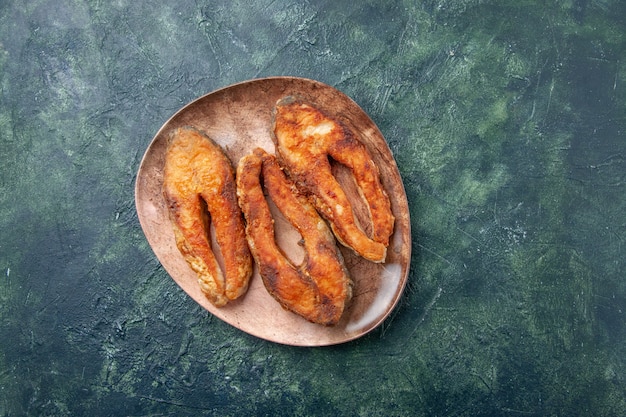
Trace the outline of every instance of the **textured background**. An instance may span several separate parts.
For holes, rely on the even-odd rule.
[[[2,0],[0,10],[0,415],[70,416],[244,415],[449,416],[626,415],[626,3],[618,0],[520,1],[213,1],[150,2],[146,1]],[[337,347],[308,349],[280,346],[247,335],[212,317],[188,298],[164,272],[145,240],[134,209],[133,182],[142,154],[158,129],[180,106],[201,95],[240,80],[273,75],[293,75],[316,79],[344,91],[367,111],[386,136],[403,176],[412,214],[413,254],[408,288],[400,304],[383,326],[361,339]]]

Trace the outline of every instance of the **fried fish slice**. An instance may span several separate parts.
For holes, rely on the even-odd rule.
[[[177,246],[190,266],[197,274],[201,290],[214,305],[220,307],[237,298],[246,292],[252,272],[252,258],[247,244],[242,214],[238,206],[234,170],[230,161],[219,146],[207,136],[192,127],[178,128],[172,133],[165,158],[163,193],[169,209],[170,217],[173,223]],[[212,224],[223,260],[223,272],[211,246],[210,229]]]
[[[367,149],[346,126],[309,104],[290,96],[278,101],[275,108],[272,132],[278,155],[287,172],[297,184],[312,196],[312,201],[322,216],[328,220],[335,235],[342,244],[352,249],[362,257],[375,262],[384,262],[395,219],[392,213],[389,199],[381,183],[379,171]],[[367,204],[372,228],[371,236],[367,235],[356,221],[351,203],[332,173],[329,157],[350,169],[354,176],[359,192]]]
[[[286,177],[273,155],[267,154],[263,149],[256,149],[253,153],[241,158],[237,170],[237,191],[240,205],[246,219],[246,233],[251,251],[259,267],[260,274],[267,290],[283,307],[303,317],[311,322],[329,326],[338,322],[352,293],[352,283],[333,235],[326,224],[306,198],[299,195],[293,184]],[[276,243],[274,234],[273,219],[261,183],[261,177],[269,196],[284,216],[301,234],[305,251],[305,257],[301,265],[296,267],[288,260]]]

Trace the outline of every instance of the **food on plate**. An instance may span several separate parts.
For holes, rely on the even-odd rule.
[[[232,164],[219,145],[201,132],[192,127],[182,127],[172,132],[165,158],[163,192],[174,228],[176,244],[189,266],[196,272],[201,290],[214,305],[220,307],[237,298],[246,292],[253,268],[253,261],[246,241],[243,217],[237,201],[236,186]],[[210,228],[213,228],[219,252],[217,256],[212,247]],[[218,259],[220,254],[223,261],[223,272]]]
[[[352,293],[352,283],[333,235],[325,222],[306,198],[302,196],[283,172],[275,157],[258,148],[240,160],[237,169],[237,192],[240,206],[246,219],[246,233],[250,249],[258,265],[260,274],[267,291],[285,308],[312,322],[329,326],[338,322]],[[298,266],[293,265],[276,243],[274,232],[274,222],[263,188],[267,191],[269,197],[285,218],[300,234],[305,253],[303,262]]]
[[[322,216],[328,220],[335,235],[342,244],[352,249],[361,256],[374,262],[384,262],[395,220],[391,210],[390,200],[381,183],[379,170],[365,146],[347,126],[300,99],[290,96],[277,101],[273,117],[272,135],[280,162],[296,184],[311,196],[311,200]],[[352,172],[361,197],[366,203],[372,230],[370,234],[366,234],[355,216],[351,202],[331,171],[331,159],[349,168]]]

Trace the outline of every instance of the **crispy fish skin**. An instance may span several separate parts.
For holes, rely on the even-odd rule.
[[[220,307],[244,294],[247,290],[253,268],[252,259],[245,236],[244,220],[238,205],[236,193],[235,172],[229,159],[220,147],[202,132],[190,127],[175,129],[171,136],[165,159],[163,192],[174,228],[177,246],[192,269],[197,273],[199,285],[206,296],[215,306]],[[223,259],[224,271],[222,271],[211,246],[210,230],[211,224],[215,231],[215,236]]]
[[[391,210],[390,200],[381,183],[379,170],[365,146],[354,135],[346,126],[307,103],[290,96],[278,101],[275,108],[272,132],[279,160],[296,183],[310,194],[314,204],[322,216],[328,220],[335,235],[342,244],[352,249],[361,256],[374,262],[384,262],[395,220]],[[355,219],[350,201],[332,173],[329,157],[352,170],[360,195],[367,202],[372,228],[371,236],[367,236]]]
[[[267,154],[263,149],[257,149],[252,153],[243,157],[237,167],[237,191],[240,205],[246,219],[246,232],[250,249],[259,267],[260,274],[267,290],[284,308],[301,316],[311,322],[329,326],[335,325],[339,321],[352,294],[352,283],[334,238],[327,225],[307,199],[301,196],[285,175],[273,155]],[[301,234],[305,251],[305,258],[300,266],[294,266],[286,257],[276,243],[273,226],[274,222],[263,189],[263,185],[267,191],[269,196],[284,216]]]

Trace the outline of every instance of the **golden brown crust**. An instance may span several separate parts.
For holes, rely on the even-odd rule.
[[[297,184],[312,196],[312,201],[322,216],[328,220],[335,235],[340,242],[365,258],[375,262],[384,262],[395,220],[391,210],[390,201],[381,183],[379,170],[365,146],[343,124],[310,105],[292,97],[285,97],[276,104],[272,132],[280,161]],[[355,219],[352,206],[346,194],[331,172],[329,157],[349,168],[353,174],[360,193],[368,206],[372,228],[371,236],[366,235]]]
[[[267,290],[282,306],[312,322],[327,325],[334,325],[339,321],[352,292],[352,284],[333,236],[326,224],[307,200],[301,196],[282,171],[275,158],[261,149],[256,149],[253,153],[241,158],[237,170],[237,191],[240,205],[246,219],[246,232],[250,248],[259,268],[260,274]],[[275,241],[273,221],[268,204],[263,192],[261,177],[269,196],[287,220],[296,228],[303,238],[305,257],[301,265],[296,267],[288,260]]]
[[[177,129],[172,133],[165,160],[163,192],[169,209],[170,217],[173,223],[177,246],[190,266],[198,274],[198,281],[203,292],[210,301],[218,307],[236,299],[246,292],[252,271],[252,258],[247,245],[242,215],[237,203],[234,171],[230,161],[219,146],[208,137],[194,128],[187,127]],[[211,224],[215,231],[215,235],[223,260],[224,272],[220,267],[211,246],[209,230]]]

